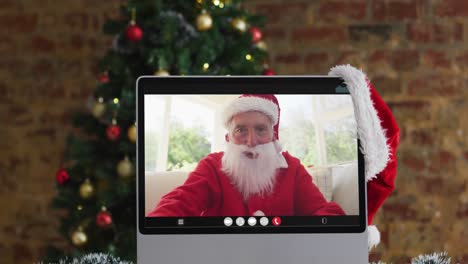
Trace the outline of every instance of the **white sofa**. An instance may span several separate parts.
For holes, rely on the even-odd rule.
[[[320,168],[312,168],[308,170],[312,177],[313,181],[321,191],[325,198],[329,201],[334,201],[338,203],[348,215],[357,215],[359,210],[358,206],[357,167],[357,163],[347,163],[349,164]],[[152,211],[162,196],[183,183],[187,177],[189,173],[182,171],[172,171],[168,172],[149,172],[145,173],[145,215]]]

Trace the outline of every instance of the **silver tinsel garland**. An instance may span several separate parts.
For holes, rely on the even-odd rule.
[[[108,254],[100,253],[93,253],[87,254],[79,258],[74,258],[72,259],[66,258],[59,261],[58,264],[120,264],[133,264],[133,262],[124,261],[117,257],[112,256]],[[420,255],[416,257],[411,259],[411,264],[451,264],[451,258],[447,256],[447,252],[442,252],[440,253],[436,253]],[[387,264],[380,261],[369,263],[372,264]],[[38,264],[44,264],[43,262]]]

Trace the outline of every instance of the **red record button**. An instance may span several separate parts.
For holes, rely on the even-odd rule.
[[[279,217],[274,217],[272,220],[272,224],[275,226],[279,226],[281,223],[281,218]]]

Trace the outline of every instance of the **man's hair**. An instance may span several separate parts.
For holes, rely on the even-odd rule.
[[[233,139],[232,138],[232,133],[234,129],[234,127],[233,120],[235,115],[227,122],[228,134],[229,138]],[[257,112],[262,114],[268,117],[268,119],[270,123],[272,134],[273,138],[275,136],[274,127],[273,121],[272,121],[270,117],[262,112],[253,110],[254,111],[247,111],[250,112]]]

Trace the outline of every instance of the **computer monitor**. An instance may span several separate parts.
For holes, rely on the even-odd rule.
[[[222,76],[197,77],[193,76],[167,77],[145,76],[137,80],[137,263],[257,263],[368,263],[367,237],[366,190],[363,156],[360,147],[352,98],[342,79],[326,76]],[[256,157],[266,157],[266,153],[276,153],[264,160]]]

